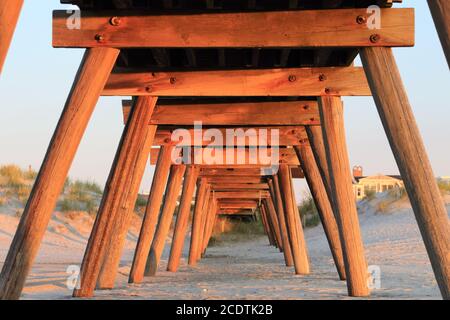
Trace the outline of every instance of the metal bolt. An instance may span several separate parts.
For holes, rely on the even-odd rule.
[[[175,77],[171,77],[170,79],[170,83],[173,84],[175,84],[177,80]]]
[[[331,93],[331,89],[329,88],[325,88],[325,92],[326,94],[330,94]]]
[[[169,138],[165,138],[164,141],[166,143],[170,143],[171,141],[171,139]]]
[[[295,82],[297,79],[295,75],[289,75],[288,79],[290,83],[291,82]]]
[[[379,41],[381,38],[382,37],[378,34],[372,34],[370,37],[370,42],[375,43],[379,42]]]
[[[145,87],[145,91],[147,92],[151,92],[152,91],[152,87],[149,85]]]
[[[103,42],[105,39],[103,35],[101,34],[96,34],[95,36],[95,40],[98,42]]]
[[[315,118],[310,118],[310,121],[313,122],[315,121]]]
[[[304,105],[303,108],[304,110],[308,110],[309,108],[309,106],[308,105]]]
[[[320,74],[319,76],[319,80],[321,81],[325,81],[327,78],[328,77],[324,74]]]
[[[358,24],[362,24],[366,23],[367,20],[365,16],[359,15],[361,16],[357,16],[356,21]]]
[[[113,26],[119,26],[121,23],[121,18],[119,17],[112,17],[110,20],[110,24]]]

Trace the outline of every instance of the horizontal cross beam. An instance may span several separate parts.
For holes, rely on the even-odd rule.
[[[270,193],[267,191],[232,191],[228,192],[226,191],[224,192],[214,192],[216,199],[262,199],[270,197]]]
[[[176,126],[164,127],[158,126],[153,142],[153,146],[173,145],[184,146],[207,146],[212,143],[210,134],[214,132],[219,133],[224,138],[223,145],[236,146],[293,146],[307,143],[307,135],[304,126],[259,126],[245,127],[233,126],[225,128],[220,127],[204,126],[194,129],[193,126]],[[188,133],[189,138],[199,135],[203,138],[197,139],[192,138],[187,140],[178,138],[181,132]],[[214,140],[214,145],[218,142]]]
[[[223,147],[217,148],[205,147],[203,148],[194,148],[191,152],[191,157],[184,157],[183,160],[185,164],[191,164],[226,168],[231,168],[235,166],[240,167],[244,167],[269,168],[273,165],[282,164],[286,164],[292,166],[299,166],[300,164],[294,149],[290,148],[221,148]],[[160,149],[158,148],[152,148],[150,151],[150,165],[156,165]],[[178,160],[175,156],[177,150],[181,155],[181,150],[175,148],[172,160]],[[177,162],[173,161],[173,164],[178,164]],[[189,158],[189,162],[185,161]]]
[[[296,68],[274,69],[239,70],[197,71],[167,72],[153,72],[149,70],[143,70],[131,72],[120,72],[111,74],[102,95],[107,96],[139,96],[143,95],[162,96],[193,96],[197,97],[230,96],[319,96],[327,95],[348,96],[370,96],[371,92],[363,68],[359,67],[320,67],[318,68]]]
[[[366,9],[341,9],[337,10],[312,10],[234,13],[182,14],[144,14],[140,11],[103,11],[83,11],[80,20],[79,28],[68,28],[67,21],[71,21],[73,12],[61,11],[53,11],[53,47],[71,47],[160,48],[224,48],[237,47],[244,48],[253,47],[258,48],[267,47],[271,48],[280,47],[286,48],[299,47],[329,47],[410,46],[414,45],[414,9],[381,9],[379,29],[370,29],[372,19]]]
[[[304,100],[306,101],[255,102],[234,103],[194,104],[160,105],[156,106],[151,119],[150,124],[159,125],[178,125],[193,126],[196,122],[206,126],[268,126],[287,125],[291,126],[314,125],[320,124],[320,120],[317,101]],[[123,106],[124,120],[127,120],[131,106]]]

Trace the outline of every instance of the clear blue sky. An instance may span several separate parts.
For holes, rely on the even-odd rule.
[[[71,7],[61,5],[58,0],[50,1],[26,0],[15,35],[0,81],[0,96],[2,100],[0,111],[0,164],[14,163],[24,167],[31,166],[37,170],[41,163],[77,70],[83,51],[78,49],[53,49],[51,45],[51,14],[53,9],[63,9]],[[436,175],[450,175],[450,151],[447,143],[450,137],[450,74],[425,0],[404,0],[402,7],[416,7],[416,46],[412,48],[403,48],[395,49],[395,54],[420,128]],[[365,174],[387,173],[395,175],[398,171],[373,102],[371,98],[344,98],[347,138],[351,165],[359,164],[363,166]],[[112,162],[123,127],[119,98],[101,98],[96,109],[69,174],[74,178],[89,179],[104,184]],[[147,192],[151,180],[152,170],[148,167],[141,190]],[[303,183],[297,183],[297,192],[302,193]]]

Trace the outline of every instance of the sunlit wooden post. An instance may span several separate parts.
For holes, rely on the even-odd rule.
[[[267,214],[271,224],[273,228],[274,238],[275,238],[278,249],[282,252],[282,246],[283,248],[282,241],[279,224],[278,220],[273,203],[270,197],[267,199],[263,199],[262,202]]]
[[[340,230],[341,245],[343,250],[347,281],[348,292],[350,296],[365,296],[369,295],[368,282],[368,273],[356,206],[356,202],[352,188],[350,166],[347,151],[344,128],[343,107],[340,97],[333,97],[319,97],[319,104],[324,142],[327,158],[330,180],[330,185],[334,201],[337,208],[337,220]]]
[[[150,248],[153,238],[157,223],[161,205],[163,198],[163,193],[166,185],[171,163],[171,157],[174,147],[171,145],[166,145],[161,147],[154,173],[154,174],[146,208],[132,264],[129,277],[129,283],[141,283],[145,274],[146,264]]]
[[[203,248],[203,244],[205,236],[207,221],[209,214],[210,207],[212,195],[211,189],[211,185],[208,184],[205,198],[204,202],[202,206],[201,222],[200,233],[200,238],[198,242],[198,248],[196,249],[197,253],[197,260],[199,260],[202,258]]]
[[[87,297],[92,296],[99,276],[101,266],[108,248],[105,244],[111,243],[115,226],[119,223],[126,223],[127,217],[134,208],[137,196],[137,192],[145,167],[148,156],[147,150],[151,147],[155,131],[150,129],[148,124],[152,115],[157,99],[150,97],[141,97],[136,99],[122,136],[108,179],[97,216],[89,239],[80,272],[80,288],[74,290],[74,297]],[[108,279],[114,284],[115,273]]]
[[[265,207],[261,204],[259,207],[260,212],[261,216],[261,220],[265,232],[268,237],[269,243],[272,247],[273,246],[275,245],[275,241],[273,237],[272,231],[271,231],[267,217],[267,213]]]
[[[184,179],[183,189],[176,221],[168,264],[167,270],[173,272],[177,271],[181,257],[186,235],[189,218],[191,211],[191,204],[195,189],[195,185],[198,177],[198,168],[190,164],[187,168]]]
[[[176,207],[176,204],[181,188],[182,179],[186,168],[185,164],[179,165],[172,165],[168,183],[166,190],[163,208],[152,243],[148,259],[149,269],[148,275],[152,276],[156,274],[160,258],[162,254],[171,223],[173,219],[173,215]]]
[[[202,253],[204,255],[208,246],[208,244],[212,236],[213,231],[215,223],[216,223],[217,215],[217,201],[214,196],[215,195],[212,195],[207,223],[205,230],[205,235],[203,244]]]
[[[290,242],[289,241],[289,237],[286,225],[284,210],[280,191],[279,186],[278,175],[273,175],[269,182],[269,186],[273,195],[273,199],[275,200],[277,216],[280,223],[280,230],[282,238],[283,248],[283,253],[285,258],[285,262],[286,266],[293,266],[293,260]]]
[[[285,215],[286,217],[286,223],[288,231],[294,263],[295,270],[296,274],[309,274],[310,271],[308,253],[307,255],[306,243],[303,234],[300,219],[295,217],[296,213],[294,206],[292,187],[290,177],[289,167],[285,164],[281,164],[278,171],[279,177],[280,189],[283,201]]]
[[[0,278],[0,299],[19,299],[27,275],[38,250],[57,200],[63,188],[70,166],[101,92],[102,91],[119,53],[119,50],[110,48],[87,49],[77,74],[72,89],[68,98],[49,146],[39,173],[32,190],[17,230],[5,261]]]
[[[110,173],[112,175],[119,175],[113,180],[121,180],[120,185],[113,189],[109,188],[105,191],[104,198],[111,205],[103,207],[97,216],[103,216],[105,209],[110,214],[105,216],[111,218],[113,209],[116,211],[114,221],[113,230],[108,240],[103,239],[105,248],[105,254],[103,254],[103,259],[97,281],[96,289],[113,289],[118,271],[120,260],[128,233],[142,179],[147,164],[148,156],[148,151],[151,147],[156,132],[157,126],[153,125],[148,126],[147,140],[140,142],[138,151],[141,152],[138,159],[133,164],[129,161],[134,158],[130,156],[125,157],[127,165],[130,165],[133,171],[129,172],[124,176],[119,176],[124,174],[120,168],[115,168],[115,171]],[[137,105],[144,104],[153,111],[156,102],[156,98],[146,97],[137,97]],[[115,192],[120,189],[120,197]]]
[[[2,72],[3,66],[13,37],[16,26],[23,4],[23,0],[2,0],[0,3],[0,75]]]
[[[369,48],[361,50],[360,54],[380,117],[405,185],[422,236],[442,295],[444,299],[450,299],[450,224],[444,202],[442,198],[416,122],[391,49],[387,48]]]
[[[202,221],[203,207],[207,194],[206,194],[208,186],[207,179],[205,178],[200,178],[197,188],[195,203],[195,207],[193,217],[191,234],[190,247],[189,255],[188,264],[192,266],[196,264],[198,259],[198,254],[199,244],[201,240],[201,225]]]
[[[345,269],[341,244],[340,245],[339,230],[335,217],[319,171],[317,166],[310,146],[305,144],[305,145],[294,147],[301,163],[301,165],[311,193],[315,202],[318,213],[329,244],[330,248],[339,276],[341,280],[345,280]]]

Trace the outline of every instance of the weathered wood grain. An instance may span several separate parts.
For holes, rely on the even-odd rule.
[[[142,224],[133,259],[128,282],[131,283],[141,283],[144,277],[146,264],[151,244],[154,236],[164,192],[171,164],[171,155],[173,148],[172,146],[164,146],[159,156],[155,169],[149,196]]]
[[[87,50],[84,56],[68,98],[49,146],[42,165],[28,200],[15,235],[4,263],[0,278],[0,299],[19,299],[22,290],[28,273],[38,250],[58,197],[63,188],[70,166],[101,92],[117,58],[120,50],[99,48]]]
[[[144,95],[167,96],[201,96],[206,97],[225,96],[291,96],[295,97],[302,96],[338,95],[347,96],[370,96],[370,92],[364,72],[361,67],[336,67],[265,69],[203,71],[153,72],[149,70],[141,70],[130,72],[120,72],[112,73],[102,94],[106,96],[130,96]]]
[[[376,105],[387,136],[406,188],[432,267],[442,295],[444,299],[450,299],[450,224],[444,202],[442,198],[421,136],[404,87],[391,49],[373,49],[371,50],[362,50],[361,57],[373,92]]]
[[[65,11],[53,11],[53,47],[99,47],[137,48],[141,47],[158,48],[215,48],[238,47],[244,48],[283,47],[329,47],[408,46],[414,45],[414,9],[381,9],[382,23],[379,30],[370,30],[365,23],[360,24],[356,21],[358,16],[368,17],[367,9],[341,9],[337,10],[311,10],[259,12],[161,15],[144,15],[140,12],[125,12],[120,15],[120,25],[112,25],[109,21],[120,12],[83,12],[80,29],[67,29],[66,22],[69,14]],[[375,33],[381,36],[376,43],[369,38]]]
[[[104,278],[100,285],[104,285],[109,288],[113,287],[120,256],[131,214],[134,208],[140,183],[145,169],[148,156],[145,151],[151,144],[156,130],[146,125],[146,121],[150,118],[156,104],[157,98],[149,99],[138,98],[132,109],[132,113],[128,122],[124,129],[110,172],[92,231],[86,249],[80,271],[80,286],[74,290],[73,297],[92,297],[103,264],[108,261],[103,271]],[[114,255],[111,262],[105,258],[106,254]],[[115,234],[118,225],[120,226],[121,234]],[[113,240],[114,236],[120,239],[117,242]]]
[[[199,168],[189,164],[187,168],[184,179],[182,194],[180,201],[179,209],[174,230],[167,270],[169,271],[176,272],[178,268],[180,261],[185,240],[191,208],[191,204],[193,197],[198,176]]]
[[[23,4],[23,0],[2,0],[0,3],[0,74],[1,74],[3,67],[14,33],[15,29],[21,10]]]
[[[186,167],[185,165],[180,165],[176,166],[171,166],[171,169],[167,186],[162,210],[150,250],[148,260],[149,270],[146,275],[153,276],[156,274],[159,263],[173,217],[177,201],[181,188],[182,180]]]
[[[341,243],[344,259],[347,282],[348,292],[350,296],[369,296],[368,281],[368,272],[360,230],[355,198],[353,193],[350,168],[345,137],[343,111],[343,106],[340,98],[336,97],[328,97],[326,98],[319,98],[320,111],[321,115],[323,136],[329,172],[331,190],[333,194],[333,200],[337,208],[336,219],[339,226]]]
[[[295,149],[300,160],[310,192],[313,197],[323,228],[327,238],[328,242],[339,277],[342,280],[346,280],[345,269],[338,227],[333,210],[320,173],[314,158],[314,156],[310,146],[296,146]]]

